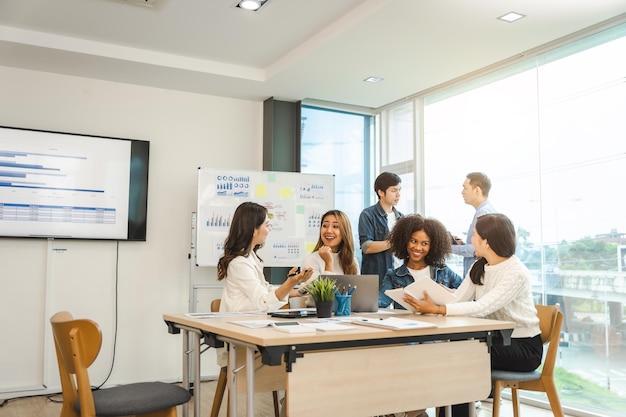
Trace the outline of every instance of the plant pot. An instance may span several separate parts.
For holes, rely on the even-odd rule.
[[[317,301],[315,302],[316,306],[316,310],[317,316],[319,318],[327,318],[331,317],[334,302],[332,301]]]

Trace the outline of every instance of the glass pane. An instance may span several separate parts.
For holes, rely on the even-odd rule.
[[[303,106],[302,115],[301,172],[315,174],[335,174],[335,207],[345,212],[350,219],[355,243],[355,248],[359,248],[358,231],[358,220],[360,213],[366,205],[365,193],[370,194],[369,177],[369,164],[365,164],[366,156],[366,151],[369,147],[369,138],[372,120],[372,116],[348,113]],[[356,255],[360,258],[360,250],[356,250]]]
[[[425,142],[424,147],[425,215],[440,219],[453,234],[465,239],[475,211],[474,207],[465,204],[461,195],[462,185],[468,173],[478,171],[486,173],[491,178],[492,186],[489,198],[497,210],[507,214],[518,228],[524,228],[538,241],[540,237],[540,217],[538,204],[540,191],[537,122],[537,100],[534,94],[536,81],[534,71],[526,71],[516,75],[427,106],[424,111]]]
[[[383,156],[384,165],[390,165],[412,159],[414,158],[414,125],[413,121],[414,117],[413,104],[414,103],[410,102],[389,111],[389,125],[388,138]]]
[[[562,403],[566,406],[610,416],[622,415],[626,398],[626,327],[624,303],[626,299],[626,220],[624,209],[626,198],[620,187],[626,155],[626,36],[626,24],[608,31],[537,58],[535,69],[525,62],[488,76],[457,94],[439,94],[443,99],[430,101],[424,110],[424,162],[426,215],[439,218],[453,233],[464,236],[474,214],[474,207],[463,205],[461,186],[467,172],[482,171],[491,177],[492,188],[489,198],[498,210],[508,215],[516,225],[519,241],[517,254],[531,271],[537,303],[560,303],[565,316],[556,375]],[[524,391],[522,395],[545,401],[545,396]]]
[[[396,207],[399,211],[406,215],[414,213],[415,201],[415,190],[416,192],[414,177],[414,173],[408,173],[404,174],[399,174],[401,181],[401,191],[399,203]]]
[[[569,377],[582,377],[598,390],[592,402],[585,393],[589,392],[568,379],[564,388],[572,391],[565,399],[581,406],[593,406],[605,408],[614,413],[619,405],[623,411],[626,400],[626,382],[622,370],[626,369],[626,350],[623,302],[626,298],[625,273],[618,271],[618,245],[625,243],[626,219],[623,208],[626,204],[626,195],[620,191],[623,167],[626,161],[626,85],[623,78],[626,73],[626,37],[541,65],[538,72],[540,102],[542,173],[542,196],[541,200],[546,296],[548,303],[559,302],[564,308],[563,337],[569,342],[562,347],[561,365]]]

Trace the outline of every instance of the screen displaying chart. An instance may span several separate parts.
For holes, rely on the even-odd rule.
[[[102,239],[127,239],[129,228],[129,210],[131,198],[132,145],[133,141],[129,140],[9,128],[0,128],[0,236]],[[147,185],[147,164],[146,160],[146,184],[133,192],[141,192]]]

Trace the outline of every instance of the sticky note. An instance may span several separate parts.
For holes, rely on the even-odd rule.
[[[280,198],[287,199],[291,199],[293,194],[291,188],[281,187],[279,193]]]

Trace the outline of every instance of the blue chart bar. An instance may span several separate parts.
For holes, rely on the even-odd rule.
[[[0,171],[0,177],[8,177],[21,178],[25,178],[27,174],[23,173],[7,171]]]
[[[53,161],[57,158],[64,159],[85,160],[87,158],[68,155],[56,155],[39,153],[23,152],[18,152],[7,150],[0,150],[0,158],[6,158],[0,160],[0,167],[5,169],[0,169],[0,186],[5,187],[28,189],[59,191],[67,191],[93,193],[104,193],[103,189],[76,188],[55,186],[45,183],[22,181],[17,182],[8,180],[8,178],[17,178],[26,179],[30,176],[48,176],[51,181],[56,177],[61,178],[67,177],[59,167],[46,165],[37,163],[21,163],[15,160],[16,158],[41,157],[49,158]]]
[[[116,210],[113,208],[102,208],[90,207],[23,204],[0,203],[0,220],[38,222],[53,222],[85,224],[115,224],[116,220]]]

